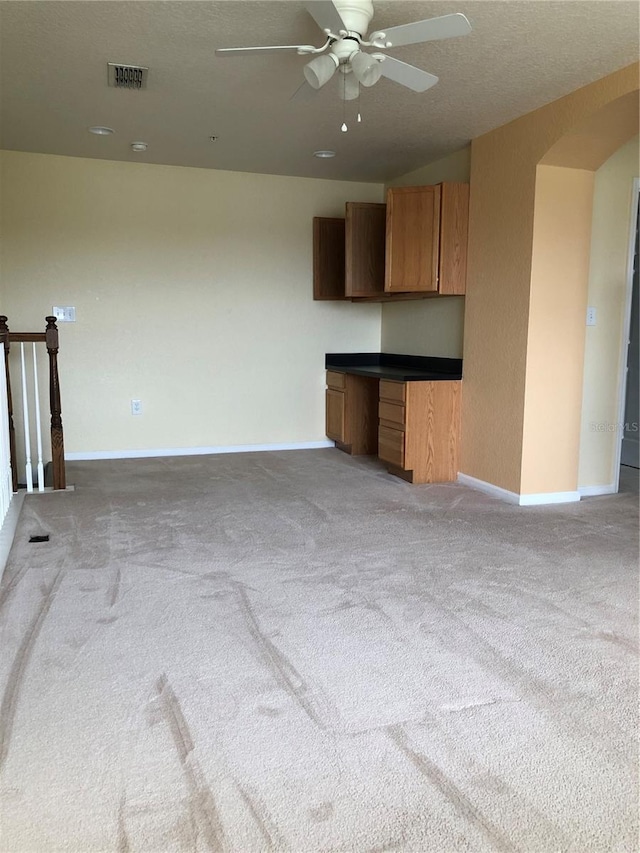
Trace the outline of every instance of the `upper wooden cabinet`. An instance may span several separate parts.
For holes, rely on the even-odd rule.
[[[440,223],[440,186],[389,188],[387,196],[385,291],[390,292],[438,291],[438,254]]]
[[[314,299],[351,299],[355,301],[389,301],[429,296],[465,294],[466,274],[469,184],[444,183],[433,186],[392,188],[388,190],[387,204],[348,202],[346,206],[346,219],[314,217]]]
[[[313,300],[333,300],[346,299],[345,290],[345,220],[341,218],[313,217]]]
[[[466,263],[467,253],[469,185],[462,183],[445,183],[433,186],[389,188],[387,195],[385,292],[390,293],[404,293],[417,292],[446,295],[463,295],[466,289]]]
[[[346,207],[345,246],[345,291],[347,297],[368,297],[384,291],[385,277],[385,250],[386,204],[347,202]]]

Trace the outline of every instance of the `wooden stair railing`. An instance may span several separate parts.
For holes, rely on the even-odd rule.
[[[64,490],[66,486],[66,478],[60,389],[57,359],[59,348],[59,339],[56,318],[52,316],[45,317],[47,324],[45,332],[32,332],[18,333],[10,332],[7,323],[8,317],[0,314],[0,341],[3,345],[4,353],[8,403],[8,416],[12,477],[12,484],[14,492],[18,490],[18,468],[16,454],[16,447],[9,363],[10,343],[46,343],[49,363],[49,375],[50,425],[52,462],[53,490]]]
[[[7,395],[10,456],[12,479],[12,489],[14,493],[18,491],[18,475],[16,453],[15,431],[13,419],[13,408],[10,375],[9,363],[10,341],[9,337],[10,333],[7,324],[7,317],[1,314],[0,319],[0,339],[3,345]]]

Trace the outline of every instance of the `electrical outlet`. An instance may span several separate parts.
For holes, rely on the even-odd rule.
[[[52,313],[58,322],[76,322],[76,310],[74,306],[62,307],[58,307],[54,306],[52,309]]]
[[[587,317],[586,326],[596,326],[596,308],[591,306],[587,308]]]
[[[141,400],[131,399],[131,414],[135,416],[136,415],[142,415],[142,405]]]

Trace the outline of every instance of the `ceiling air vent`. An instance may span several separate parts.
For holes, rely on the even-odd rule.
[[[115,88],[134,89],[141,89],[146,88],[148,71],[148,67],[115,63],[108,63],[108,85]]]

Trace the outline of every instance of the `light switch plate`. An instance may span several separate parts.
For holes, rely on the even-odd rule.
[[[591,306],[587,308],[587,315],[586,326],[596,326],[596,308]]]
[[[52,309],[52,313],[58,322],[76,322],[76,310],[74,306],[62,307],[58,307],[54,306]]]

